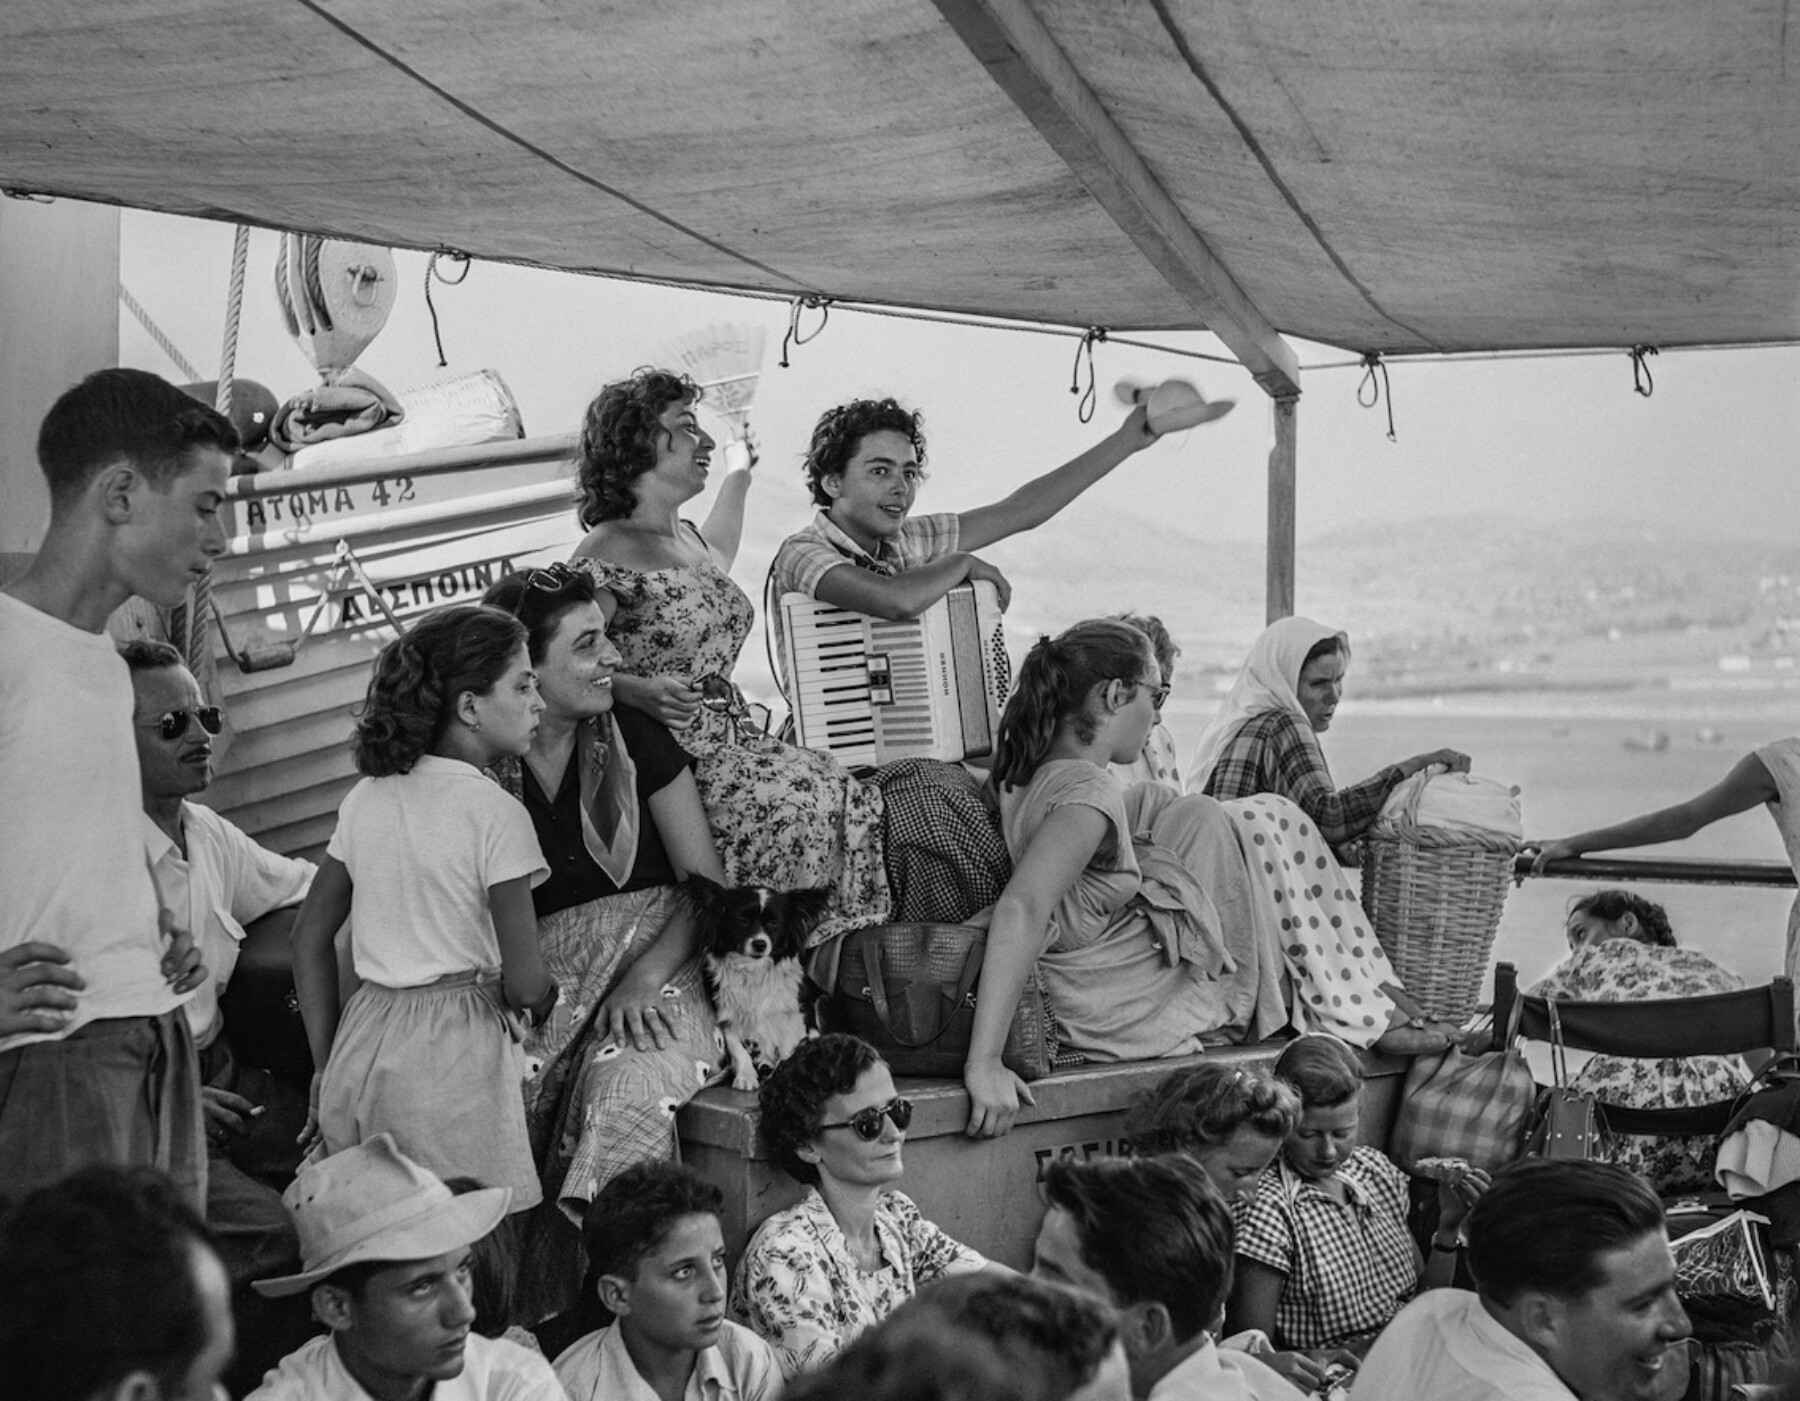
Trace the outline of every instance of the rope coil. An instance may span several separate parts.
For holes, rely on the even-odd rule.
[[[1644,398],[1651,398],[1654,392],[1654,380],[1647,362],[1647,357],[1654,357],[1659,353],[1657,347],[1646,344],[1637,344],[1630,349],[1629,354],[1632,366],[1635,392]]]

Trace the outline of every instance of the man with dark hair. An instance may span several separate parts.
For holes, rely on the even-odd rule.
[[[963,1327],[988,1339],[1015,1376],[1028,1382],[1028,1392],[1042,1401],[1130,1401],[1129,1365],[1112,1310],[1091,1295],[1012,1272],[983,1271],[948,1277],[927,1286],[883,1321],[882,1328],[913,1326],[940,1333]]]
[[[1141,1401],[1176,1401],[1204,1397],[1212,1401],[1300,1401],[1300,1393],[1266,1365],[1243,1353],[1217,1348],[1212,1335],[1220,1326],[1232,1279],[1234,1240],[1230,1211],[1200,1166],[1183,1156],[1051,1162],[1043,1182],[1048,1209],[1034,1247],[1033,1275],[1095,1296],[1116,1309],[1130,1367],[1133,1394]]]
[[[433,1174],[401,1153],[389,1134],[379,1134],[333,1156],[304,1166],[284,1198],[298,1230],[304,1267],[299,1273],[257,1283],[257,1291],[274,1298],[310,1293],[315,1316],[330,1330],[284,1358],[251,1396],[251,1401],[336,1401],[366,1397],[386,1401],[567,1401],[548,1363],[541,1355],[517,1344],[473,1333],[471,1245],[499,1225],[512,1203],[511,1188],[478,1189],[458,1195]]]
[[[1158,441],[1142,406],[1132,411],[1117,429],[1070,461],[1018,487],[1004,499],[962,512],[910,517],[915,495],[925,476],[922,416],[890,399],[856,401],[828,410],[815,425],[804,469],[818,513],[811,525],[784,540],[772,565],[775,595],[796,591],[855,612],[886,619],[914,618],[964,580],[986,579],[996,585],[1003,608],[1011,591],[1001,571],[970,553],[1043,524],[1132,455]]]
[[[1478,1291],[1436,1289],[1411,1302],[1379,1336],[1357,1376],[1356,1392],[1389,1401],[1661,1401],[1681,1394],[1687,1377],[1679,1344],[1691,1330],[1675,1291],[1675,1270],[1659,1201],[1639,1177],[1610,1164],[1527,1159],[1502,1170],[1467,1218],[1468,1260]]]
[[[290,1159],[270,1161],[269,1144],[292,1145],[304,1123],[305,1087],[279,1097],[272,1077],[240,1066],[225,1028],[220,999],[236,968],[247,925],[274,910],[300,902],[315,872],[312,864],[267,850],[209,807],[189,801],[210,785],[213,741],[225,722],[220,709],[206,706],[198,683],[173,645],[139,638],[118,648],[131,673],[135,704],[133,719],[142,793],[141,838],[159,895],[179,925],[190,931],[208,975],[181,1009],[198,1050],[207,1152],[206,1217],[232,1281],[241,1355],[228,1381],[240,1391],[254,1385],[265,1370],[310,1334],[310,1313],[302,1303],[273,1304],[252,1294],[249,1283],[297,1264],[295,1234],[277,1190],[298,1163],[297,1145]],[[275,1188],[255,1179],[253,1172],[269,1174]]]
[[[28,944],[58,946],[83,984],[73,1009],[60,1008],[60,1025],[0,1036],[0,1179],[16,1190],[47,1182],[88,1161],[164,1167],[199,1205],[204,1174],[195,1055],[178,1003],[205,976],[191,945],[162,911],[144,857],[129,681],[103,629],[110,614],[134,594],[163,605],[175,604],[226,547],[221,510],[238,437],[230,421],[151,374],[109,369],[93,375],[58,399],[41,427],[38,455],[52,495],[49,529],[29,569],[0,593],[0,786],[9,807],[0,848],[0,954]]]
[[[227,1277],[203,1226],[167,1177],[148,1169],[90,1166],[23,1198],[0,1221],[0,1389],[9,1401],[215,1401],[219,1380],[233,1352],[233,1332]]]

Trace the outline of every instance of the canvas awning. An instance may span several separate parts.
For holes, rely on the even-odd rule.
[[[1484,4],[1389,0],[666,0],[653,4],[482,0],[12,0],[0,9],[0,186],[587,271],[1118,328],[1212,328],[1277,392],[1292,375],[1292,356],[1275,332],[1381,353],[1568,346],[1732,344],[1800,339],[1800,43],[1784,0],[1502,0]]]

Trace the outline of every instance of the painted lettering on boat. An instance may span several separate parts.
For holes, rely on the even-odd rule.
[[[519,567],[512,556],[505,556],[498,559],[474,562],[446,571],[409,577],[376,584],[389,608],[398,616],[419,614],[444,604],[478,602],[481,596],[495,581]],[[363,592],[345,593],[340,601],[333,626],[338,629],[383,622],[380,611]]]
[[[271,525],[298,524],[319,516],[351,513],[370,507],[377,509],[406,504],[415,500],[416,492],[413,478],[408,475],[376,480],[359,488],[340,486],[249,497],[244,502],[244,520],[247,530],[266,529]]]

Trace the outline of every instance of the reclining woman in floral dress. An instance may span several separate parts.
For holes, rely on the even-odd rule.
[[[1571,953],[1527,991],[1534,995],[1577,1001],[1631,1002],[1732,992],[1743,988],[1743,980],[1697,950],[1679,947],[1664,908],[1632,892],[1605,889],[1573,900],[1566,922]],[[1593,1093],[1602,1101],[1645,1110],[1705,1105],[1735,1098],[1750,1082],[1746,1068],[1737,1056],[1695,1056],[1652,1059],[1600,1054],[1590,1057],[1573,1078],[1575,1087]],[[1659,1193],[1675,1193],[1711,1187],[1717,1143],[1712,1137],[1658,1137],[1614,1133],[1605,1139],[1603,1158],[1642,1176]]]

